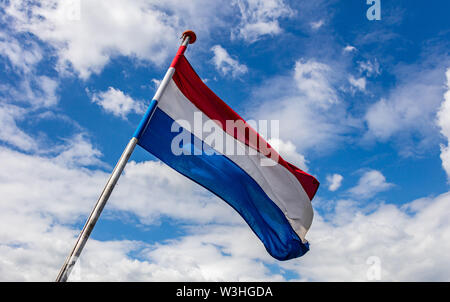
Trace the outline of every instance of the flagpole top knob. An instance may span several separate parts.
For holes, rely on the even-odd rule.
[[[187,30],[185,31],[184,31],[181,38],[184,40],[184,39],[187,35],[190,39],[189,40],[189,44],[193,44],[196,40],[196,34],[191,30]]]

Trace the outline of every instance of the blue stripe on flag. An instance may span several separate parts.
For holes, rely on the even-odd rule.
[[[139,139],[142,134],[146,129],[148,126],[148,124],[147,124],[153,113],[158,103],[158,101],[154,99],[153,99],[149,105],[146,112],[140,122],[138,126],[133,135],[135,138]]]
[[[214,153],[210,146],[205,144],[191,133],[191,141],[181,147],[189,151],[191,155],[175,155],[171,150],[172,139],[180,133],[171,131],[171,127],[174,120],[158,107],[155,112],[146,130],[139,140],[138,144],[175,170],[211,191],[224,200],[240,214],[263,243],[270,255],[279,260],[287,260],[301,256],[309,250],[308,244],[303,244],[288,222],[284,214],[255,181],[247,173],[228,158],[221,154]],[[201,155],[194,155],[194,149],[203,150]]]

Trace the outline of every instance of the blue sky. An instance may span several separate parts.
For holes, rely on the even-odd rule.
[[[136,149],[73,274],[72,280],[229,281],[254,280],[305,280],[309,281],[368,280],[372,256],[379,260],[382,280],[450,280],[449,235],[450,195],[449,191],[450,153],[448,145],[450,134],[450,23],[448,16],[450,5],[445,2],[381,0],[381,20],[369,21],[365,14],[370,7],[365,0],[339,1],[236,0],[232,1],[118,1],[85,0],[49,1],[17,1],[0,1],[0,163],[0,279],[5,280],[53,280],[109,175],[144,112],[178,47],[180,34],[188,28],[197,32],[197,42],[189,47],[185,55],[210,88],[247,120],[280,120],[280,136],[277,147],[282,156],[317,177],[322,184],[313,202],[316,217],[307,236],[312,250],[303,257],[285,262],[278,262],[270,257],[256,237],[235,212],[221,200],[178,174],[141,149]]]

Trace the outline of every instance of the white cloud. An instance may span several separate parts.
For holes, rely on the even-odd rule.
[[[8,202],[4,205],[13,208],[18,207],[33,213],[38,212],[64,222],[70,222],[89,211],[97,199],[109,175],[98,168],[105,168],[106,164],[100,160],[101,153],[88,142],[85,135],[76,135],[64,145],[54,149],[60,153],[50,156],[27,155],[0,146],[0,164],[3,168],[0,174],[1,183],[0,188],[0,196],[7,196]],[[124,211],[136,215],[142,223],[153,224],[159,221],[162,216],[168,216],[190,222],[205,223],[213,222],[226,223],[238,223],[242,220],[228,205],[201,187],[181,175],[166,165],[159,162],[151,161],[138,163],[131,161],[127,165],[123,174],[120,179],[109,202],[109,209]]]
[[[125,94],[120,90],[112,87],[109,87],[107,91],[95,93],[92,94],[91,99],[92,101],[102,107],[106,112],[111,113],[116,116],[126,119],[127,115],[133,112],[138,114],[145,113],[145,107],[143,103],[135,100],[129,96]]]
[[[34,155],[28,155],[12,151],[6,148],[0,148],[2,171],[0,177],[2,181],[0,187],[1,196],[6,196],[2,205],[2,210],[15,212],[25,215],[39,215],[59,221],[72,222],[79,218],[79,214],[85,214],[90,209],[102,186],[107,179],[107,174],[100,171],[90,171],[83,168],[81,163],[86,162],[83,158],[83,153],[79,155],[70,151],[71,157],[67,155],[58,159]],[[62,163],[64,157],[69,159],[70,166]],[[74,166],[73,159],[79,158],[79,164]],[[93,155],[84,155],[91,159]]]
[[[235,8],[229,0],[219,0],[215,1],[205,0],[186,1],[172,0],[167,0],[163,1],[157,0],[150,0],[156,9],[176,16],[177,18],[179,32],[177,33],[178,37],[185,29],[191,29],[195,31],[201,42],[207,40],[211,43],[215,43],[211,41],[217,41],[216,31],[229,34],[230,30],[230,18],[235,18],[237,13]]]
[[[442,162],[443,167],[447,174],[448,180],[450,182],[450,148],[449,144],[450,140],[450,68],[446,70],[447,86],[447,90],[444,95],[444,102],[442,102],[437,114],[438,121],[437,122],[441,130],[442,135],[447,139],[447,145],[441,145],[441,153],[440,155]]]
[[[342,49],[344,50],[342,51],[347,52],[352,52],[357,50],[354,46],[348,45]]]
[[[228,205],[204,189],[161,162],[150,161],[138,163],[132,161],[127,164],[124,174],[120,179],[112,197],[110,203],[115,209],[132,213],[138,217],[142,223],[148,224],[152,224],[159,221],[161,217],[167,216],[186,221],[201,223],[209,223],[213,222],[224,223],[237,223],[242,220]]]
[[[188,281],[284,281],[283,277],[270,271],[263,262],[275,264],[256,237],[247,226],[211,225],[190,227],[189,234],[182,237],[151,245],[140,242],[123,240],[117,241],[100,242],[93,240],[86,246],[79,263],[75,268],[68,281]],[[126,255],[131,252],[139,254],[139,261]]]
[[[332,71],[331,67],[326,64],[310,59],[309,61],[301,60],[297,61],[295,65],[295,71],[294,75],[299,91],[305,95],[307,99],[321,107],[327,108],[338,101],[337,95],[331,82],[330,75]]]
[[[20,84],[19,89],[13,89],[11,92],[11,97],[16,97],[15,100],[30,104],[35,108],[45,107],[49,107],[53,106],[57,104],[59,100],[56,91],[58,87],[58,81],[50,78],[46,76],[34,76],[34,75],[29,78],[25,77],[25,78]]]
[[[357,185],[349,190],[351,194],[361,198],[369,198],[380,192],[385,191],[392,187],[394,185],[387,182],[385,177],[380,171],[374,170],[370,170],[363,173],[363,174],[359,180]]]
[[[316,30],[322,27],[325,23],[325,21],[323,20],[318,20],[320,21],[312,22],[311,21],[310,25],[313,30]]]
[[[36,95],[37,94],[32,95],[30,99],[30,103],[39,105],[40,106],[49,107],[57,104],[58,98],[56,91],[58,87],[58,83],[57,81],[46,76],[38,76],[36,80],[39,88],[40,88],[40,92]]]
[[[306,164],[307,161],[303,155],[297,152],[296,146],[290,141],[284,141],[278,138],[272,138],[267,141],[285,160],[296,166],[304,171],[308,171],[308,168]]]
[[[11,1],[5,10],[8,15],[14,17],[14,28],[19,31],[30,32],[54,47],[59,57],[58,70],[67,71],[75,70],[81,78],[85,79],[89,77],[91,73],[99,73],[112,57],[120,55],[135,57],[158,64],[163,63],[174,45],[179,34],[177,18],[155,8],[154,4],[141,0],[135,0],[126,3],[119,0],[105,0],[80,1],[81,6],[80,10],[81,14],[79,18],[72,18],[68,15],[67,6],[63,2],[52,0],[39,1],[39,5],[22,1]]]
[[[82,255],[79,271],[74,273],[74,281],[78,276],[84,280],[136,281],[143,280],[199,280],[262,279],[265,273],[269,279],[269,270],[253,257],[224,257],[220,249],[244,255],[257,253],[269,257],[260,242],[234,210],[216,197],[163,164],[156,162],[130,163],[118,184],[103,216],[114,210],[120,218],[120,213],[132,213],[138,217],[141,223],[153,225],[163,215],[186,222],[201,224],[226,223],[224,227],[203,227],[192,235],[168,245],[162,243],[152,247],[142,242],[124,240],[101,242],[91,239]],[[3,198],[0,208],[0,249],[3,257],[0,263],[1,280],[49,281],[54,279],[58,270],[75,239],[77,232],[67,225],[85,219],[109,175],[99,170],[89,170],[83,167],[97,161],[93,157],[99,153],[79,137],[62,152],[54,157],[45,157],[25,154],[0,147],[0,194]],[[192,267],[193,261],[168,265],[164,259],[177,255],[180,246],[186,248],[184,258],[176,256],[181,262],[200,253],[203,257],[197,271]],[[142,253],[142,261],[129,257],[130,252]],[[280,276],[270,276],[280,280]]]
[[[284,281],[283,272],[298,273],[300,280],[323,281],[367,281],[368,257],[375,256],[381,260],[381,281],[450,281],[450,260],[448,256],[450,227],[447,215],[450,210],[450,194],[417,200],[399,207],[394,205],[378,205],[369,211],[358,208],[355,202],[338,201],[334,210],[324,217],[317,214],[309,233],[310,251],[303,257],[285,262],[276,261],[267,254],[262,244],[231,208],[219,200],[204,199],[206,191],[160,163],[154,162],[135,163],[131,161],[115,190],[103,216],[108,218],[108,212],[119,210],[141,215],[141,223],[151,223],[157,213],[192,223],[181,237],[151,244],[138,241],[122,240],[101,241],[90,239],[70,280],[77,281]],[[84,220],[108,176],[103,171],[89,170],[49,158],[23,154],[0,147],[0,193],[4,198],[0,206],[0,250],[3,258],[0,264],[0,280],[51,281],[55,278],[59,268],[75,240],[78,230],[73,229],[67,224]],[[274,273],[268,267],[280,267],[280,273]],[[148,226],[158,228],[158,224]]]
[[[296,63],[293,71],[289,75],[270,78],[254,91],[251,98],[259,100],[256,112],[251,112],[253,119],[278,120],[280,127],[280,138],[284,141],[291,141],[296,147],[299,153],[303,154],[310,149],[322,152],[330,150],[349,133],[357,127],[361,127],[358,121],[349,116],[346,109],[346,104],[339,96],[339,88],[343,85],[342,80],[344,76],[338,67],[311,59],[310,60],[300,59]],[[273,104],[276,98],[276,105]]]
[[[199,226],[192,229],[192,234],[177,240],[172,240],[162,244],[158,244],[155,249],[150,250],[148,255],[157,265],[161,280],[196,281],[227,281],[231,280],[240,281],[283,281],[284,279],[281,275],[272,273],[261,261],[275,262],[268,255],[263,246],[247,226],[212,225],[204,227]]]
[[[343,178],[343,176],[335,173],[335,174],[325,176],[328,184],[328,189],[333,192],[340,188]]]
[[[32,137],[29,133],[18,126],[21,122],[26,122],[35,121],[33,114],[42,109],[47,109],[53,107],[58,104],[59,98],[57,94],[57,90],[59,85],[58,81],[40,73],[37,67],[43,56],[42,50],[32,38],[22,41],[6,31],[0,33],[0,56],[7,58],[12,68],[5,62],[5,67],[11,76],[11,79],[18,78],[18,80],[4,81],[4,83],[0,83],[0,126],[2,130],[0,132],[0,140],[23,151],[33,152],[38,152],[48,148],[43,148],[38,139]]]
[[[374,138],[381,141],[385,141],[394,136],[403,139],[401,146],[408,154],[408,149],[411,145],[415,146],[414,150],[425,147],[437,139],[435,117],[442,98],[443,90],[442,83],[443,73],[441,68],[420,68],[409,66],[397,72],[401,78],[398,84],[391,90],[386,98],[382,98],[375,103],[369,106],[366,112],[365,117],[368,129],[364,139],[369,139]]]
[[[161,83],[161,80],[155,78],[150,81],[153,83],[155,89],[157,89]]]
[[[93,147],[91,143],[87,140],[86,136],[81,133],[79,133],[72,137],[66,140],[66,144],[59,147],[59,151],[58,155],[54,157],[53,161],[62,165],[69,167],[82,167],[87,166],[110,167],[100,160],[102,153],[97,149]]]
[[[317,214],[309,234],[311,251],[303,257],[286,262],[279,262],[269,257],[261,243],[235,212],[222,201],[161,163],[153,161],[138,163],[132,161],[128,165],[116,188],[103,216],[127,214],[135,215],[141,225],[152,228],[163,216],[194,225],[178,238],[151,244],[138,241],[122,240],[98,241],[91,238],[80,260],[82,265],[70,280],[147,281],[282,281],[284,269],[299,273],[300,279],[318,281],[367,280],[367,259],[372,255],[380,258],[382,270],[382,281],[450,281],[450,259],[447,254],[450,249],[449,193],[412,202],[403,206],[377,205],[368,211],[357,207],[358,201],[337,201],[335,212],[324,216]],[[53,280],[78,233],[73,224],[83,222],[109,175],[102,170],[101,153],[81,133],[57,148],[58,153],[50,156],[39,156],[29,152],[37,149],[35,140],[17,125],[26,109],[11,105],[8,101],[0,105],[0,139],[28,153],[27,154],[0,147],[0,252],[0,279],[6,281],[19,280],[36,281]],[[44,1],[41,8],[32,7],[31,20],[19,9],[24,2],[12,1],[8,13],[17,15],[17,27],[29,28],[42,39],[57,49],[61,69],[74,69],[84,78],[100,70],[114,55],[129,55],[152,61],[145,56],[160,50],[142,50],[150,45],[146,41],[125,43],[133,38],[133,27],[121,24],[136,16],[136,28],[144,17],[153,16],[156,25],[174,30],[164,18],[179,22],[173,15],[164,13],[147,2],[135,0],[132,8],[116,1],[83,1],[93,11],[82,10],[81,20],[58,20],[57,14],[67,17],[67,11]],[[278,118],[285,122],[283,132],[290,138],[281,140],[280,152],[290,161],[304,164],[303,150],[316,146],[322,147],[347,133],[352,122],[347,119],[342,100],[338,98],[335,66],[314,60],[300,60],[292,76],[271,79],[274,91],[263,91],[271,102],[264,103],[260,116]],[[29,76],[13,91],[2,85],[2,91],[10,91],[9,96],[16,95],[18,101],[38,109],[57,105],[57,81],[45,76]],[[37,48],[15,49],[16,39],[3,40],[2,52],[16,69],[25,73],[32,71],[41,58]],[[249,26],[241,37],[251,41],[265,34],[275,34],[281,32],[276,14],[269,9],[268,17],[247,17]],[[363,198],[392,187],[379,171],[372,170],[365,173],[350,192]],[[399,116],[401,125],[392,135],[406,128],[400,106],[389,104],[396,98],[394,94],[385,100],[386,112],[393,109],[395,118]],[[438,117],[442,132],[448,139],[447,99],[447,92]],[[104,13],[116,17],[115,24],[98,24],[93,16]],[[367,77],[377,74],[377,69],[365,66],[359,71]],[[85,58],[80,55],[90,42],[93,46],[91,52],[94,56]],[[155,47],[161,47],[162,57],[169,42],[158,40]],[[139,37],[154,30],[143,28],[135,34]],[[188,11],[193,7],[186,1],[178,4]],[[94,37],[82,36],[83,30],[95,32]],[[127,102],[123,101],[113,108],[123,110]],[[418,109],[427,111],[427,105],[436,108],[431,101]],[[281,267],[280,273],[274,273],[268,267]],[[273,93],[277,96],[278,106],[273,106]],[[446,146],[441,149],[445,168],[445,158]],[[95,11],[108,3],[108,10]],[[254,21],[266,19],[266,26]],[[23,56],[23,61],[19,60],[14,51]],[[116,31],[117,35],[102,35]],[[438,86],[442,82],[430,81]],[[325,89],[317,93],[314,88]],[[42,19],[35,17],[42,12]]]
[[[84,220],[99,194],[108,177],[108,173],[96,169],[89,170],[84,167],[101,164],[98,158],[101,154],[86,141],[84,136],[77,136],[63,148],[59,154],[49,157],[25,154],[0,147],[0,194],[3,198],[0,207],[0,249],[2,253],[2,260],[0,264],[1,280],[53,280],[60,266],[74,241],[77,232],[66,225]],[[238,226],[243,224],[242,219],[227,205],[202,188],[161,163],[155,162],[134,163],[130,162],[116,187],[107,209],[121,213],[134,213],[139,219],[141,224],[154,224],[163,215],[186,221],[201,223],[220,222]],[[158,280],[151,276],[164,268],[130,258],[127,253],[144,248],[145,244],[138,242],[124,241],[98,242],[91,239],[81,260],[83,264],[80,269],[84,280]],[[170,280],[170,272],[166,269],[165,276]],[[255,237],[250,231],[246,234]]]
[[[381,281],[450,281],[450,259],[446,252],[449,248],[450,224],[447,218],[447,214],[450,210],[450,194],[446,193],[434,198],[424,198],[405,204],[401,207],[393,205],[379,205],[367,213],[357,208],[351,203],[346,203],[340,211],[332,214],[333,221],[341,222],[337,224],[327,221],[317,215],[309,232],[309,239],[312,250],[299,261],[294,261],[280,264],[283,268],[297,270],[301,276],[300,280],[319,281],[368,281],[367,274],[370,266],[367,262],[368,258],[374,256],[380,260],[381,270]],[[349,211],[352,215],[346,216]]]
[[[450,194],[446,193],[434,198],[419,199],[400,207],[393,205],[379,205],[368,213],[354,207],[353,203],[340,202],[335,206],[341,208],[332,214],[333,222],[326,220],[317,214],[310,231],[311,250],[303,257],[285,262],[281,262],[271,259],[247,226],[212,225],[205,227],[198,226],[191,229],[191,233],[185,236],[144,248],[140,254],[141,260],[132,265],[127,257],[118,252],[113,266],[109,262],[112,252],[122,250],[109,248],[107,253],[101,251],[99,246],[91,252],[101,253],[107,257],[88,257],[94,262],[82,271],[81,280],[121,280],[129,278],[129,280],[194,281],[282,281],[283,277],[267,270],[264,264],[281,267],[281,272],[287,270],[291,273],[298,273],[301,281],[368,281],[367,274],[371,266],[367,262],[368,258],[375,256],[380,260],[381,270],[381,281],[450,281],[450,258],[448,257],[450,225],[446,215],[450,210]],[[115,242],[116,247],[125,243]],[[110,243],[102,243],[105,248]],[[135,277],[130,272],[136,272]]]
[[[8,82],[0,83],[0,92],[8,103],[20,105],[32,110],[45,107],[51,107],[57,104],[59,100],[56,92],[58,88],[59,81],[42,74],[38,67],[43,57],[43,51],[34,38],[25,38],[5,29],[5,31],[0,31],[0,56],[7,58],[12,68],[11,70],[7,63],[5,66],[9,73],[17,76],[19,80]]]
[[[0,32],[0,55],[6,57],[12,65],[14,67],[21,72],[28,73],[34,68],[35,64],[39,62],[42,58],[42,51],[40,47],[33,41],[29,40],[24,43],[19,42],[16,38],[10,36],[3,32]]]
[[[354,88],[360,91],[364,92],[366,89],[366,79],[363,77],[356,79],[355,77],[351,76],[349,78],[349,82],[353,88]]]
[[[38,145],[35,139],[22,130],[17,126],[17,120],[22,120],[26,116],[27,110],[13,105],[4,104],[0,104],[0,140],[5,142],[22,150],[27,151],[36,150]]]
[[[408,104],[406,104],[397,110],[396,111],[394,107],[397,103],[392,103],[384,99],[380,99],[379,101],[369,107],[366,114],[366,118],[368,125],[369,133],[373,135],[378,139],[385,140],[389,138],[394,133],[399,131],[403,126],[400,119],[401,109],[405,111],[409,110]]]
[[[239,63],[236,59],[233,59],[225,49],[219,45],[216,45],[211,48],[214,54],[212,60],[217,70],[224,75],[228,75],[229,74],[233,77],[237,77],[242,75],[248,72],[247,66]]]
[[[228,2],[195,1],[191,2],[168,1],[160,2],[156,1],[134,0],[125,3],[119,0],[106,1],[102,0],[63,2],[52,0],[41,1],[37,4],[20,0],[4,4],[5,11],[12,21],[10,26],[17,32],[29,32],[35,35],[41,40],[51,45],[58,57],[57,69],[61,74],[74,72],[85,80],[93,73],[100,73],[104,66],[112,59],[119,56],[126,56],[161,65],[174,52],[179,34],[186,28],[194,28],[206,40],[212,28],[229,26],[223,20],[236,14],[235,7],[239,10],[241,17],[239,25],[231,30],[234,35],[251,42],[258,40],[263,35],[281,33],[278,19],[291,16],[293,12],[288,5],[281,0],[262,1],[258,0],[237,0],[230,6]],[[11,51],[15,44],[8,41],[3,47],[12,61],[23,64]],[[237,73],[245,73],[247,68],[243,65],[238,65]],[[38,52],[31,52],[27,57],[32,58],[31,53],[40,59]],[[69,7],[73,3],[80,3],[80,8]]]
[[[59,86],[59,82],[56,80],[43,75],[38,75],[31,73],[22,77],[20,81],[16,85],[4,84],[5,85],[0,84],[0,90],[8,102],[17,104],[24,105],[31,110],[47,107],[51,107],[57,105],[59,101],[59,98],[57,94],[57,90]]]
[[[365,74],[369,77],[371,76],[375,76],[380,75],[381,71],[380,65],[377,59],[372,60],[362,61],[358,62],[358,70],[359,70],[361,74]],[[351,48],[348,50],[354,50],[354,46],[353,49]]]
[[[233,3],[239,8],[241,16],[241,21],[239,25],[232,34],[232,37],[238,37],[250,42],[255,42],[265,35],[275,35],[281,33],[282,30],[279,24],[279,19],[283,18],[287,18],[293,15],[293,10],[282,0],[235,0]]]
[[[145,62],[149,62],[160,66],[175,54],[179,36],[187,28],[194,29],[201,41],[209,41],[213,29],[219,28],[223,31],[230,32],[229,23],[225,21],[236,15],[236,9],[227,1],[210,1],[206,0],[186,1],[168,0],[164,1],[152,0],[132,0],[125,3],[120,0],[92,0],[68,1],[46,0],[36,3],[23,0],[17,0],[3,5],[6,13],[11,20],[11,27],[18,32],[30,32],[52,47],[56,53],[58,60],[57,68],[60,73],[74,73],[86,80],[92,73],[97,74],[101,72],[104,66],[116,57],[125,56]],[[264,21],[268,20],[268,27],[272,26],[271,20],[277,16],[276,8],[262,0],[260,4],[251,4],[246,12],[246,20],[256,20],[257,24],[249,24],[249,31],[256,33],[263,32],[272,33],[271,29],[262,29]],[[74,7],[75,3],[81,3],[80,8]],[[276,0],[275,4],[282,1]]]

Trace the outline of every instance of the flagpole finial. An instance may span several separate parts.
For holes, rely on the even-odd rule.
[[[189,37],[190,38],[189,40],[189,44],[193,44],[196,40],[196,34],[191,30],[188,30],[184,31],[181,38],[182,38],[184,41],[185,37]]]

